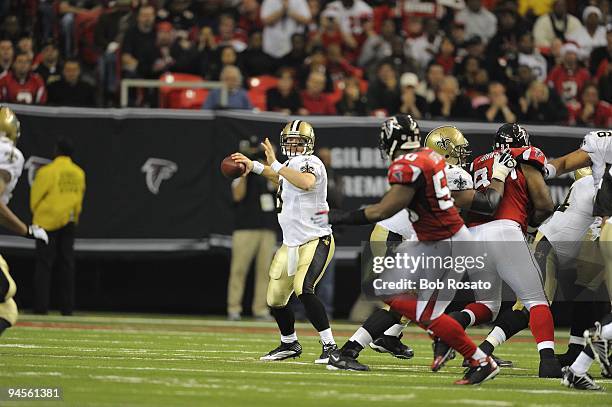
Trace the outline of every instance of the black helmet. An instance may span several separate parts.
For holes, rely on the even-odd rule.
[[[420,135],[420,130],[417,122],[409,115],[396,115],[385,120],[381,127],[379,144],[379,148],[383,157],[387,156],[393,158],[394,152],[398,149],[414,149],[421,146]]]
[[[498,128],[495,136],[494,149],[516,148],[528,146],[530,145],[529,134],[523,127],[516,123],[507,123]]]

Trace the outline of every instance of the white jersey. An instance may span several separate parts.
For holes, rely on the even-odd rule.
[[[583,151],[587,152],[592,162],[593,181],[596,188],[599,188],[605,172],[607,165],[612,164],[612,131],[608,130],[600,130],[596,131],[592,131],[585,135],[583,143],[581,147]]]
[[[559,210],[555,211],[550,219],[539,227],[539,231],[544,235],[554,248],[562,264],[564,259],[568,260],[576,258],[580,250],[582,241],[596,219],[592,214],[593,210],[593,203],[596,193],[592,176],[586,176],[573,183],[565,201]]]
[[[10,175],[10,179],[3,193],[0,197],[0,199],[4,204],[8,204],[12,196],[12,193],[22,172],[24,161],[23,154],[14,146],[13,142],[5,137],[0,137],[0,170],[4,170]]]
[[[409,215],[407,210],[402,210],[390,218],[384,220],[377,223],[379,225],[394,233],[401,235],[404,240],[417,240],[415,231],[409,219]],[[455,166],[447,165],[445,170],[447,179],[448,186],[451,191],[456,191],[473,189],[473,182],[472,178],[466,170],[459,166]]]
[[[277,195],[277,206],[280,211],[277,217],[283,233],[283,243],[290,247],[299,246],[312,240],[332,233],[331,226],[319,227],[311,219],[316,212],[329,210],[327,199],[327,173],[324,165],[319,158],[313,155],[303,155],[290,158],[283,164],[287,167],[300,172],[308,172],[316,176],[316,181],[313,189],[306,191],[293,185],[279,174],[279,187]]]

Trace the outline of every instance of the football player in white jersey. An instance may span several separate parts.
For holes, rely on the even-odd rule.
[[[7,206],[12,196],[13,191],[22,172],[24,161],[23,154],[15,147],[20,135],[20,124],[14,111],[3,105],[0,109],[0,224],[17,234],[29,238],[42,240],[48,242],[47,234],[43,229],[35,225],[28,226],[17,217]],[[16,285],[9,273],[9,269],[5,260],[0,255],[0,334],[9,327],[16,323],[18,313],[16,304],[13,298],[16,292]]]
[[[546,167],[548,179],[587,166],[591,166],[593,174],[593,184],[597,191],[592,215],[602,217],[602,227],[600,241],[600,248],[606,270],[606,280],[608,291],[612,293],[612,130],[596,130],[586,134],[581,148],[562,157],[550,161]],[[587,390],[601,390],[601,386],[595,383],[588,371],[595,359],[599,362],[604,377],[612,377],[611,347],[612,341],[612,314],[608,314],[595,324],[595,328],[585,332],[585,338],[588,346],[582,351],[571,366],[563,368],[563,377],[562,384],[568,387]]]
[[[294,292],[303,304],[308,318],[320,335],[322,346],[322,353],[315,363],[327,364],[329,353],[337,348],[334,340],[325,308],[315,293],[315,287],[323,275],[334,253],[335,245],[331,227],[317,225],[311,219],[316,212],[329,210],[327,199],[327,173],[324,165],[319,158],[314,155],[315,132],[309,123],[301,120],[294,120],[286,124],[280,135],[280,145],[282,153],[289,158],[283,163],[277,161],[273,147],[267,138],[263,144],[268,165],[252,161],[240,153],[233,154],[231,158],[246,165],[245,176],[250,172],[264,176],[278,185],[277,202],[278,219],[283,233],[283,243],[274,256],[270,269],[270,280],[267,293],[267,302],[281,332],[281,344],[260,359],[266,361],[277,361],[300,356],[302,349],[294,329],[295,317],[287,303]]]

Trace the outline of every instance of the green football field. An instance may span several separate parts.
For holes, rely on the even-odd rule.
[[[141,406],[346,406],[433,405],[502,406],[612,406],[612,381],[600,379],[598,366],[590,371],[609,390],[605,392],[582,392],[561,387],[559,379],[538,379],[537,374],[538,359],[535,345],[527,333],[506,344],[498,353],[501,357],[512,359],[517,367],[504,369],[496,379],[478,387],[455,386],[451,383],[461,376],[460,358],[454,359],[441,373],[431,373],[428,367],[431,360],[430,340],[419,329],[409,328],[403,339],[415,349],[415,358],[407,361],[369,351],[363,351],[362,361],[371,365],[371,372],[333,372],[312,363],[320,351],[318,341],[309,325],[299,323],[297,331],[304,349],[302,357],[292,361],[262,363],[257,358],[277,345],[278,337],[273,323],[251,322],[230,322],[192,317],[95,315],[70,317],[24,315],[17,326],[0,337],[0,388],[61,387],[64,400],[51,402],[39,401],[0,401],[0,405]],[[333,325],[338,343],[345,340],[357,326],[337,323]],[[479,341],[487,332],[483,330],[470,330],[471,335]],[[560,348],[564,349],[567,337],[559,333]]]

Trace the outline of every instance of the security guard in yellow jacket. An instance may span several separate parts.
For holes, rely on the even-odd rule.
[[[48,232],[49,240],[48,245],[37,243],[36,248],[37,260],[34,281],[35,294],[34,313],[44,314],[48,313],[51,276],[53,266],[57,258],[60,285],[59,298],[60,310],[63,315],[71,315],[74,307],[74,250],[75,227],[82,209],[82,204],[85,188],[85,173],[81,168],[72,162],[73,146],[68,140],[60,140],[56,146],[56,158],[50,163],[42,167],[38,170],[31,189],[30,205],[33,215],[33,221]]]

